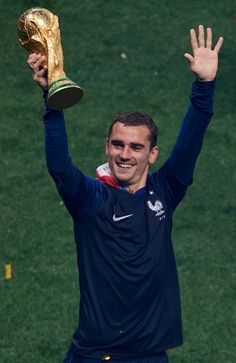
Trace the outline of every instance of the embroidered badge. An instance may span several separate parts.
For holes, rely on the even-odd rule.
[[[162,203],[160,201],[156,200],[154,205],[151,201],[147,201],[147,204],[150,209],[155,212],[156,212],[155,216],[159,216],[165,213],[165,211],[164,211]]]

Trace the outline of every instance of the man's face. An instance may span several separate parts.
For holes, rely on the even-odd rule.
[[[149,138],[150,132],[146,126],[128,126],[118,122],[113,125],[110,137],[106,141],[106,154],[112,174],[118,182],[125,186],[133,191],[135,191],[146,185],[146,180],[150,163],[154,163],[158,155],[158,150],[157,145],[150,150],[150,142]]]

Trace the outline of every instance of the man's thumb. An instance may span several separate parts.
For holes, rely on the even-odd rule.
[[[191,54],[187,53],[184,54],[185,59],[187,59],[189,63],[192,63],[193,62],[193,58]]]

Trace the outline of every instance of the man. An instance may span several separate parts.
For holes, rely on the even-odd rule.
[[[212,116],[212,103],[215,80],[218,67],[218,54],[223,42],[221,36],[212,51],[212,32],[210,28],[205,31],[200,24],[197,39],[195,30],[191,29],[190,33],[193,55],[186,53],[185,58],[189,61],[190,69],[198,76],[192,87],[191,103],[185,116],[175,145],[168,159],[158,171],[152,174],[148,174],[149,166],[156,161],[159,149],[156,145],[157,129],[151,117],[139,112],[123,113],[117,116],[111,125],[106,142],[106,152],[108,164],[97,168],[97,180],[87,177],[72,163],[67,150],[67,140],[63,112],[46,109],[44,119],[46,144],[46,154],[48,169],[67,208],[73,219],[78,262],[81,298],[79,327],[74,334],[71,345],[64,362],[98,362],[104,360],[163,363],[168,361],[166,350],[182,344],[181,315],[178,280],[171,238],[172,214],[179,203],[183,198],[187,188],[191,184],[195,163],[200,151],[205,131]],[[34,79],[43,89],[46,97],[48,87],[43,55],[31,54],[28,60]]]

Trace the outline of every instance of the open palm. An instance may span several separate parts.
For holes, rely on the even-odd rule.
[[[218,40],[213,50],[212,47],[212,32],[211,28],[207,28],[206,41],[205,40],[204,27],[200,24],[198,28],[199,31],[198,40],[194,29],[190,29],[190,36],[193,54],[185,53],[185,57],[189,62],[190,69],[193,73],[197,75],[199,80],[206,81],[210,81],[215,79],[217,73],[218,65],[218,54],[223,43],[223,39],[221,36]]]

